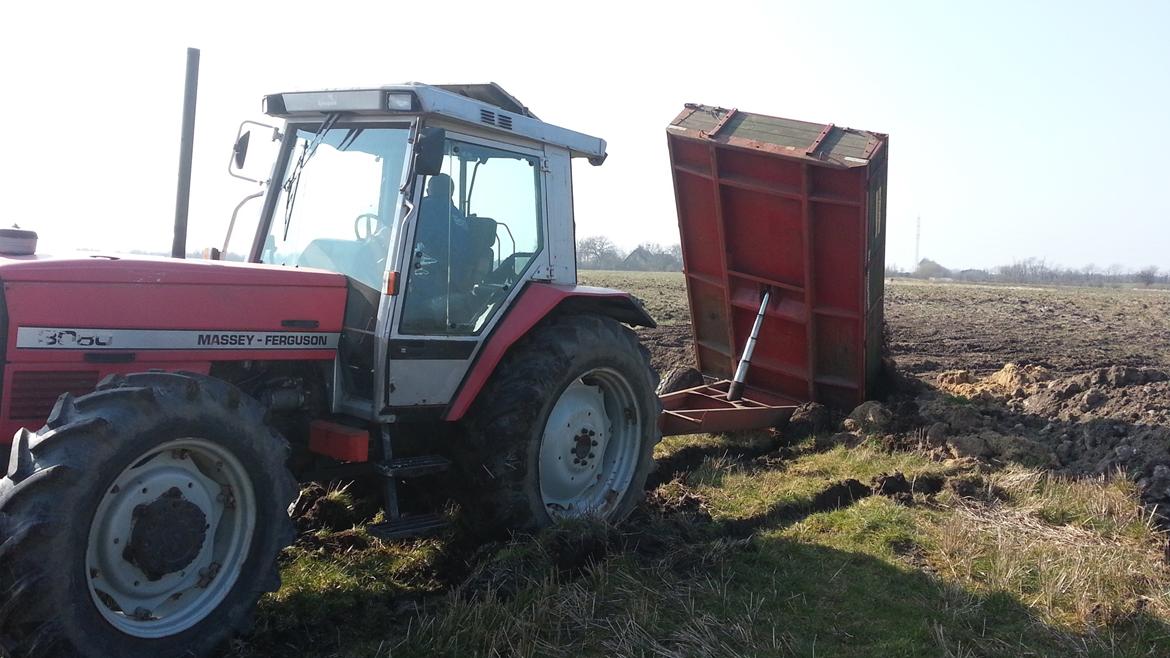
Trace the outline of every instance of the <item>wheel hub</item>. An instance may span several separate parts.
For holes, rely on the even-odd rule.
[[[598,444],[595,438],[596,434],[594,430],[584,426],[574,438],[570,453],[578,463],[587,462],[595,457],[593,450]]]
[[[632,387],[617,373],[606,368],[587,372],[563,391],[551,410],[545,426],[539,457],[539,482],[544,505],[554,517],[596,514],[605,519],[630,483],[637,464],[641,420],[636,415],[625,411],[634,407]]]
[[[138,567],[150,581],[156,581],[168,574],[183,570],[197,558],[204,544],[209,526],[206,515],[199,506],[183,498],[181,491],[176,487],[172,487],[152,502],[138,506],[133,510],[134,523],[129,542],[123,554],[123,559]]]
[[[244,466],[228,448],[204,439],[189,436],[159,445],[123,471],[111,483],[96,508],[89,532],[85,574],[94,605],[105,620],[121,631],[138,638],[161,638],[186,630],[209,615],[229,593],[246,561],[255,523],[255,493]]]

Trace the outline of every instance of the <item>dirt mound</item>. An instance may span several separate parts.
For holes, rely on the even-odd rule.
[[[798,406],[793,412],[788,422],[783,428],[783,432],[786,437],[799,440],[811,435],[827,431],[832,421],[831,413],[826,406],[811,402]]]
[[[1157,424],[1170,424],[1170,408],[1166,405],[1167,373],[1156,369],[1113,366],[1051,381],[1045,387],[1029,392],[1016,407],[1021,411],[1065,421],[1076,421],[1084,417],[1111,417],[1130,421]]]
[[[353,497],[349,494],[348,487],[336,487],[327,489],[319,484],[312,483],[303,487],[292,507],[290,513],[298,530],[304,534],[322,529],[336,531],[352,528],[359,520]]]
[[[1116,365],[1056,378],[1046,369],[1009,364],[995,374],[979,379],[965,371],[950,371],[935,378],[938,391],[924,394],[919,401],[924,417],[933,423],[927,433],[944,439],[953,456],[975,458],[994,463],[1012,462],[1047,468],[1072,476],[1109,474],[1122,470],[1139,483],[1145,503],[1170,509],[1170,375],[1155,368]]]
[[[1007,363],[1002,369],[988,377],[987,381],[1009,391],[1052,379],[1054,375],[1049,369],[1038,365],[1025,365],[1021,366],[1014,363]]]
[[[647,492],[644,504],[648,509],[661,515],[681,515],[690,519],[706,522],[711,522],[710,507],[706,499],[690,489],[684,483],[676,479]]]
[[[948,439],[948,446],[956,457],[974,457],[983,459],[1019,463],[1029,466],[1054,468],[1060,465],[1053,450],[1044,443],[1026,437],[1013,434],[1005,434],[990,430],[958,435]]]
[[[935,378],[935,384],[939,389],[958,396],[975,399],[994,399],[1000,397],[1024,394],[1030,387],[1035,391],[1038,384],[1053,379],[1054,375],[1049,369],[1038,365],[1019,365],[1015,363],[1007,363],[998,371],[985,377],[978,377],[970,370],[952,370],[939,373]]]
[[[657,391],[658,395],[662,395],[704,385],[704,380],[703,376],[696,368],[690,367],[676,367],[662,374],[660,383]]]
[[[894,417],[893,413],[878,401],[866,401],[855,408],[843,422],[843,430],[854,432],[860,431],[865,432],[883,431],[888,428],[893,421]]]

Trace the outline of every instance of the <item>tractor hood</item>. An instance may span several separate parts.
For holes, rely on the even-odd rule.
[[[58,258],[32,256],[0,259],[0,279],[7,322],[4,360],[9,363],[106,362],[122,361],[168,368],[177,363],[204,364],[220,360],[283,359],[332,359],[341,329],[347,293],[347,277],[330,272],[217,261],[112,257]]]
[[[0,307],[0,343],[3,347],[0,411],[0,446],[19,426],[39,427],[61,392],[80,394],[90,391],[107,375],[156,369],[208,373],[216,363],[272,361],[333,361],[340,338],[347,295],[347,277],[329,272],[213,261],[99,256],[64,258],[24,256],[0,258],[0,276],[3,298]]]
[[[23,281],[34,282],[140,283],[214,285],[293,285],[300,286],[345,287],[345,276],[336,273],[311,269],[299,270],[259,264],[159,257],[86,254],[65,257],[43,256],[0,256],[0,280],[7,282]]]

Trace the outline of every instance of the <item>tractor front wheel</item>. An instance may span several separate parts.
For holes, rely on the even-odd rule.
[[[294,538],[287,510],[297,490],[286,464],[288,443],[264,424],[264,409],[227,383],[198,375],[151,373],[108,379],[93,393],[80,397],[62,396],[41,432],[21,434],[13,446],[7,477],[0,481],[0,627],[0,646],[7,642],[16,655],[145,656],[152,657],[202,655],[248,625],[257,597],[280,586],[275,555]]]
[[[466,490],[464,507],[486,531],[536,529],[561,518],[588,516],[611,522],[623,520],[642,498],[645,482],[653,464],[652,449],[661,436],[657,423],[660,408],[655,389],[659,379],[635,334],[609,317],[569,314],[550,318],[510,350],[475,403],[470,418],[468,444],[454,446],[454,459],[462,468]]]

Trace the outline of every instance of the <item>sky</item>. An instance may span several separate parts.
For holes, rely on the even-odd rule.
[[[41,253],[80,249],[169,251],[173,221],[185,47],[202,49],[188,247],[219,246],[233,207],[256,186],[227,176],[227,162],[240,120],[263,120],[259,102],[264,93],[404,82],[497,82],[546,121],[607,139],[610,157],[602,167],[574,164],[577,237],[604,234],[627,250],[643,242],[676,243],[678,234],[664,128],[689,101],[890,134],[887,263],[909,268],[914,260],[916,222],[921,218],[921,255],[953,268],[988,267],[1032,256],[1066,266],[1170,267],[1170,2],[920,2],[847,0],[747,2],[377,2],[128,3],[19,3],[7,8],[0,30],[0,225],[18,224],[41,234]]]

